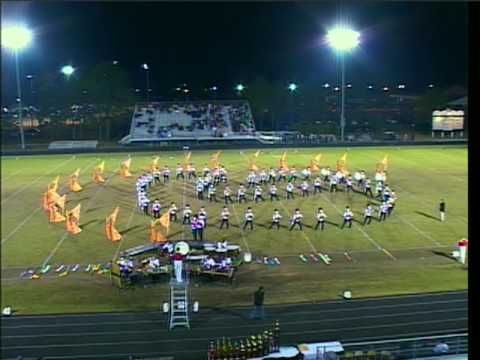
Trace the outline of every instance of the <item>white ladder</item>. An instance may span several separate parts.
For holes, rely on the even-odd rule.
[[[181,326],[186,327],[190,330],[188,306],[189,308],[188,297],[188,283],[189,285],[188,277],[185,277],[183,282],[177,282],[173,275],[170,282],[170,320],[169,329],[171,330],[177,326]],[[183,273],[186,275],[186,272]]]

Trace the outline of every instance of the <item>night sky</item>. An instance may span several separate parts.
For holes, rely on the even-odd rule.
[[[313,81],[339,83],[339,67],[334,53],[324,42],[325,32],[341,18],[362,34],[360,47],[347,57],[347,81],[362,86],[372,83],[380,86],[404,83],[414,92],[432,83],[441,86],[459,85],[467,86],[468,69],[467,36],[468,3],[407,2],[399,3],[377,2],[243,2],[179,3],[157,2],[136,3],[130,2],[14,2],[2,1],[2,26],[19,20],[33,29],[35,36],[34,44],[21,53],[21,70],[23,75],[58,71],[60,66],[69,63],[78,68],[79,73],[98,62],[117,60],[130,74],[133,87],[144,87],[144,76],[140,68],[140,63],[147,62],[151,68],[151,81],[155,93],[162,94],[184,82],[199,88],[214,85],[231,88],[238,82],[248,83],[258,76],[283,83]],[[11,53],[2,49],[2,94],[14,96],[14,62]]]

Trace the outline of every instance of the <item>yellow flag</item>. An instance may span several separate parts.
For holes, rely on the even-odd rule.
[[[281,157],[280,162],[280,166],[278,166],[282,169],[288,169],[287,160],[287,152],[284,152]]]
[[[257,150],[255,154],[254,155],[255,159],[256,157],[257,159],[260,154],[260,150]]]
[[[53,190],[55,193],[58,189],[59,177],[58,175],[48,186],[48,190]]]
[[[347,153],[344,153],[342,157],[341,156],[340,161],[346,162],[347,158]]]
[[[388,164],[388,155],[385,155],[382,161],[382,163],[385,167],[385,169],[387,168]]]
[[[99,173],[103,174],[105,166],[105,161],[102,161],[96,168],[96,169]]]
[[[155,156],[150,165],[150,169],[152,172],[157,170],[159,166],[158,167],[159,157],[157,156]]]
[[[322,154],[317,154],[319,155],[316,155],[314,159],[317,163],[320,162],[321,158],[322,158]]]
[[[161,216],[158,220],[161,225],[167,229],[167,233],[168,235],[170,224],[170,218],[168,210],[164,215]]]
[[[119,175],[126,177],[129,177],[133,175],[130,172],[131,158],[127,158],[129,159],[122,161],[120,166]]]
[[[130,168],[131,164],[131,158],[127,158],[129,159],[123,161],[122,165],[128,169]]]
[[[80,168],[79,168],[70,176],[73,177],[78,178],[80,174]]]
[[[221,152],[222,151],[218,151],[211,156],[210,161],[210,167],[213,168],[218,168],[220,164],[219,163],[219,159]]]

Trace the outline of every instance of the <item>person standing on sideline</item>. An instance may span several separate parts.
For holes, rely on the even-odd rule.
[[[265,317],[263,304],[264,302],[264,290],[263,286],[260,286],[256,292],[254,294],[254,309],[250,315],[251,320],[252,319],[262,319]]]
[[[195,214],[195,216],[193,216],[191,223],[191,228],[194,242],[195,241],[197,241],[198,232],[197,228],[198,222],[198,218]]]
[[[175,253],[171,258],[173,262],[174,266],[175,275],[176,281],[180,283],[183,282],[182,273],[183,268],[183,264],[184,256],[179,253]]]
[[[440,219],[443,223],[445,220],[446,205],[444,199],[441,199],[439,206],[440,215]]]

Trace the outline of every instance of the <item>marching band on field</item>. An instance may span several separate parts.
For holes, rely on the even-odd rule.
[[[310,168],[308,167],[299,172],[294,167],[289,170],[281,168],[249,172],[246,178],[246,186],[242,183],[237,187],[235,199],[233,196],[234,192],[228,184],[228,171],[222,166],[211,170],[207,165],[202,170],[202,175],[197,175],[192,163],[185,167],[179,163],[175,170],[176,180],[186,181],[194,179],[197,199],[216,203],[220,201],[217,197],[217,187],[221,182],[224,186],[223,193],[223,201],[225,205],[220,212],[220,220],[219,229],[229,229],[229,223],[230,213],[227,206],[229,204],[246,202],[250,200],[247,193],[251,194],[251,200],[255,203],[268,201],[281,201],[279,193],[285,192],[284,200],[295,199],[295,193],[302,197],[309,197],[325,191],[336,193],[341,185],[347,194],[354,192],[360,192],[370,199],[374,199],[374,195],[372,191],[372,182],[366,175],[364,171],[356,171],[353,175],[345,174],[340,171],[332,172],[329,167],[320,169],[319,175],[314,178]],[[160,183],[163,176],[163,183],[168,183],[170,179],[170,169],[166,165],[162,170],[158,169],[144,174],[137,179],[136,186],[139,207],[145,215],[151,215],[155,218],[159,218],[162,207],[158,198],[151,202],[146,191],[154,184]],[[191,225],[193,238],[203,240],[203,232],[207,224],[207,212],[203,206],[195,215],[189,204],[184,205],[183,209],[178,209],[175,203],[171,202],[168,210],[170,221],[177,222],[177,212],[182,210],[182,225]],[[379,222],[384,222],[392,214],[397,198],[396,194],[386,183],[386,174],[377,172],[374,179],[375,184],[376,200],[381,201],[377,209]],[[303,222],[304,216],[301,210],[297,207],[290,218],[289,231],[296,229],[303,230]],[[255,216],[252,207],[248,207],[244,215],[242,230],[253,230]],[[319,208],[314,215],[316,222],[314,229],[323,231],[325,227],[327,216],[323,208]],[[375,208],[369,201],[363,212],[363,226],[370,225],[372,220],[375,216]],[[351,227],[355,215],[347,205],[342,213],[343,221],[339,228]],[[268,230],[280,229],[283,216],[276,207],[272,215],[272,220]],[[296,186],[297,179],[302,182]],[[265,190],[267,197],[263,196]]]

